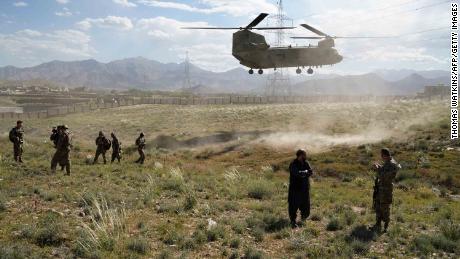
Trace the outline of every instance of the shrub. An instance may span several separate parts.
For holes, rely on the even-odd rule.
[[[278,216],[276,216],[272,214],[267,214],[263,216],[264,229],[265,231],[270,232],[276,232],[281,230],[289,226],[289,222],[286,218]]]
[[[39,227],[33,235],[36,244],[40,246],[57,246],[61,244],[64,240],[62,236],[62,228],[58,221],[58,215],[53,213],[49,213],[41,219],[39,223]]]
[[[244,256],[241,258],[248,259],[262,259],[263,257],[263,253],[250,247],[248,247],[245,249]]]
[[[1,198],[0,201],[0,212],[2,212],[6,211],[7,207],[6,209],[6,204],[5,203]]]
[[[344,228],[342,224],[338,218],[332,218],[329,222],[326,227],[326,230],[331,231],[336,231]]]
[[[256,242],[260,242],[263,241],[265,232],[264,231],[262,228],[258,227],[252,229],[252,234],[254,237]]]
[[[240,239],[236,238],[232,239],[230,242],[230,246],[231,248],[235,248],[235,249],[239,248],[241,242]]]
[[[322,219],[321,215],[317,214],[314,214],[309,218],[313,221],[321,221]]]
[[[357,215],[356,217],[356,213],[351,210],[347,210],[346,212],[345,210],[344,217],[346,225],[350,226],[351,225],[355,222]]]
[[[220,238],[224,238],[225,236],[225,229],[221,226],[216,226],[214,227],[213,227],[208,230],[207,231],[206,236],[207,234],[207,239],[209,242],[213,242],[218,240]]]
[[[185,211],[191,210],[196,206],[197,202],[197,200],[195,196],[192,192],[188,192],[185,198],[184,202],[183,207]]]
[[[366,255],[369,251],[369,244],[358,240],[354,240],[351,244],[351,246],[355,254],[362,255]]]
[[[455,241],[459,241],[460,239],[460,224],[457,224],[450,221],[446,222],[443,222],[441,225],[441,230],[444,236],[450,240]]]
[[[127,249],[131,251],[135,252],[139,254],[145,255],[149,249],[149,245],[148,241],[143,238],[132,238],[134,239],[130,239],[127,244]]]
[[[431,254],[434,250],[434,248],[431,242],[431,238],[427,235],[422,235],[418,237],[416,237],[413,241],[413,248],[417,250],[423,254],[428,255],[426,254]]]
[[[359,225],[354,228],[350,234],[349,238],[352,240],[357,240],[365,242],[369,242],[375,239],[376,237],[376,235],[374,231],[370,231],[365,225]]]
[[[248,196],[251,198],[257,199],[262,200],[260,199],[268,198],[272,196],[274,187],[271,183],[266,180],[260,180],[250,181],[248,187]]]

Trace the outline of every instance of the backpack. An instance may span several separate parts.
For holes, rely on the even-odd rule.
[[[111,141],[109,139],[105,138],[104,141],[104,146],[105,150],[109,150],[111,147]]]
[[[9,140],[14,143],[15,143],[15,139],[16,137],[15,130],[14,128],[10,130],[9,135]]]

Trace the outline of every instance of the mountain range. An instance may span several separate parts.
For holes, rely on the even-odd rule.
[[[106,89],[129,89],[133,88],[149,90],[161,90],[172,91],[182,89],[185,85],[185,63],[164,63],[139,57],[103,63],[93,60],[74,61],[68,62],[54,61],[27,68],[19,68],[11,66],[0,68],[0,80],[11,80],[20,81],[37,79],[46,80],[69,87],[79,87],[84,86],[89,88]],[[292,75],[293,92],[297,94],[372,94],[377,95],[400,94],[414,94],[421,91],[426,85],[441,84],[449,84],[449,72],[440,70],[418,71],[405,69],[407,70],[379,70],[368,74],[348,76],[344,76],[333,74],[316,74],[312,76],[300,75],[302,76]],[[189,63],[189,68],[192,87],[191,91],[202,94],[211,93],[261,93],[267,82],[267,76],[249,75],[245,69],[238,68],[218,73],[205,70]]]

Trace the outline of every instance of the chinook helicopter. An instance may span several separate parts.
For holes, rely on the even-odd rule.
[[[239,30],[233,34],[232,54],[240,63],[240,64],[249,68],[249,74],[254,74],[254,69],[258,69],[258,74],[263,74],[263,69],[272,69],[292,67],[297,67],[296,73],[301,75],[301,68],[309,67],[307,71],[308,74],[313,74],[313,67],[321,67],[325,65],[333,65],[341,62],[343,58],[334,47],[335,47],[334,39],[339,38],[374,38],[372,37],[340,37],[330,36],[306,24],[302,24],[301,26],[319,35],[314,37],[291,37],[295,39],[321,39],[317,46],[295,47],[291,46],[281,47],[271,47],[267,42],[264,36],[260,34],[252,32],[252,30],[268,30],[293,29],[296,27],[256,27],[269,15],[266,13],[262,13],[245,27],[185,27],[181,29],[208,30]]]
[[[318,47],[294,47],[290,46],[284,47],[272,47],[268,44],[263,35],[251,31],[254,30],[268,30],[293,29],[296,27],[255,27],[269,15],[265,13],[262,13],[245,27],[186,27],[182,29],[217,30],[239,30],[233,34],[233,41],[232,54],[236,59],[240,61],[240,64],[250,68],[249,74],[254,74],[254,69],[258,69],[258,74],[263,74],[263,69],[273,69],[289,67],[297,67],[296,73],[301,74],[301,67],[309,67],[307,72],[310,74],[314,73],[312,67],[319,67],[325,65],[332,65],[341,62],[343,58],[334,48],[333,39],[328,37],[318,43]]]

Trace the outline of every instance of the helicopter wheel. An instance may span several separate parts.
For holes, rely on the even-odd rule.
[[[251,69],[248,71],[250,75],[254,74],[254,70],[252,69]]]
[[[307,73],[311,75],[312,73],[313,75],[313,69],[311,68],[310,67],[307,71]]]
[[[259,75],[262,75],[263,74],[263,70],[261,69],[259,69],[258,72]]]
[[[299,68],[297,68],[296,71],[297,74],[301,74],[302,70]]]

